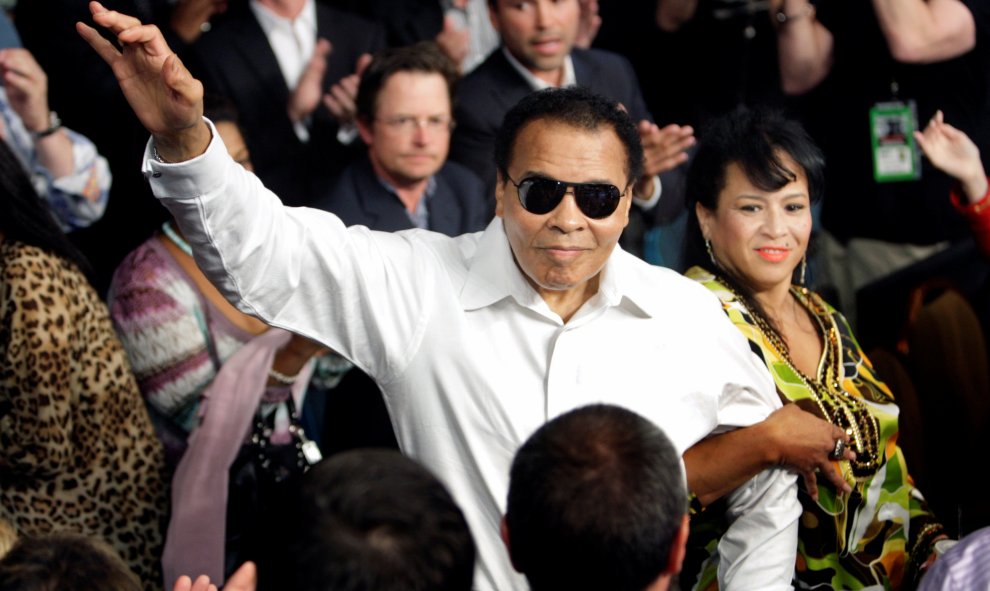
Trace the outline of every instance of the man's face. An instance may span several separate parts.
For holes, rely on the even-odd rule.
[[[494,9],[489,10],[493,25],[500,35],[504,45],[517,60],[536,74],[556,71],[562,67],[565,57],[569,55],[574,45],[579,27],[580,8],[577,0],[496,0]]]
[[[627,189],[626,149],[616,133],[609,126],[591,131],[555,121],[537,120],[524,125],[516,138],[508,173],[512,180],[499,177],[496,189],[496,215],[503,218],[505,231],[517,264],[540,295],[558,291],[597,289],[598,275],[612,252],[627,222],[631,198]],[[560,203],[549,213],[538,215],[523,209],[515,183],[536,176],[576,183],[605,183],[614,185],[624,193],[615,212],[602,219],[590,219],[579,208],[571,188]]]
[[[427,179],[442,167],[448,154],[450,140],[451,106],[446,81],[439,73],[399,72],[387,78],[378,96],[373,121],[359,122],[359,132],[369,148],[369,155],[376,172],[392,185],[399,188]]]

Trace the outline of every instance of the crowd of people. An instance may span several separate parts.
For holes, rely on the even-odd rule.
[[[990,9],[975,0],[869,0],[856,12],[829,0],[442,0],[153,0],[21,2],[0,14],[0,591],[63,589],[487,591],[574,589],[957,589],[990,584],[990,517],[963,449],[981,450],[990,421],[990,363],[981,326],[990,326],[990,178]],[[922,321],[947,309],[953,318],[973,318],[934,333]],[[941,363],[917,343],[932,333],[951,356]]]

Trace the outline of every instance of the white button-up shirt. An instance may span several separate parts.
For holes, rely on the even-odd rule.
[[[173,213],[195,251],[198,264],[225,295],[243,311],[326,344],[373,376],[383,391],[402,450],[437,473],[463,509],[478,547],[477,588],[491,591],[526,590],[525,582],[512,568],[498,534],[507,494],[509,468],[515,451],[528,436],[550,418],[588,403],[605,402],[624,406],[658,423],[681,452],[713,431],[755,423],[780,406],[770,376],[723,313],[713,293],[667,269],[653,267],[616,248],[602,272],[599,291],[566,323],[547,306],[516,266],[500,218],[483,232],[452,238],[420,229],[384,234],[359,226],[348,228],[331,213],[303,208],[286,208],[259,180],[231,160],[215,134],[206,154],[180,164],[164,164],[153,160],[150,142],[144,165],[155,193]],[[788,589],[795,561],[798,505],[793,474],[769,469],[733,494],[733,523],[721,546],[723,589]]]

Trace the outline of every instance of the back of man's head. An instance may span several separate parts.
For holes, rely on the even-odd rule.
[[[127,566],[113,549],[102,541],[75,533],[64,532],[47,535],[21,538],[0,561],[0,591],[141,591],[142,587],[137,577]]]
[[[472,586],[475,555],[475,547],[463,514],[442,484],[422,466],[396,452],[381,450],[358,450],[337,455],[317,465],[306,474],[302,490],[300,537],[298,541],[297,591],[469,591]]]
[[[512,464],[504,532],[514,566],[527,577],[533,591],[558,589],[581,590],[643,591],[664,575],[677,574],[686,536],[687,497],[679,456],[669,439],[655,425],[631,411],[608,405],[593,405],[571,411],[545,424],[522,445]]]

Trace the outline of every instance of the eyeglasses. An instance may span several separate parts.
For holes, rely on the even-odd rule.
[[[375,118],[394,131],[406,134],[410,134],[420,128],[431,133],[436,133],[440,132],[449,133],[454,128],[455,124],[451,118],[446,116],[440,116],[418,117],[401,115],[393,117],[383,118]]]
[[[602,219],[611,215],[617,208],[624,191],[620,191],[615,185],[604,183],[573,183],[540,176],[532,176],[523,179],[518,183],[506,175],[510,182],[516,187],[520,202],[524,209],[538,215],[549,213],[557,207],[571,187],[578,207],[585,216],[594,219]]]

